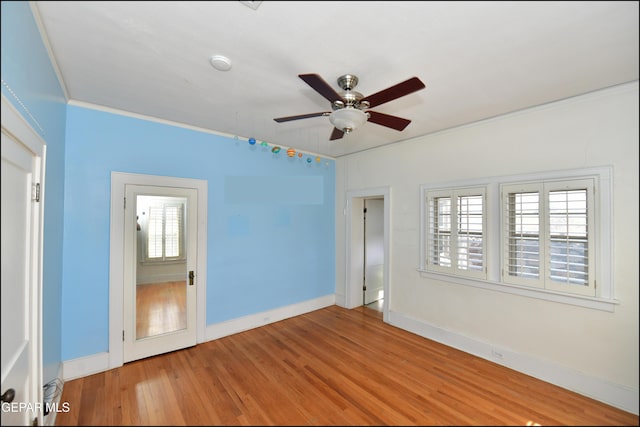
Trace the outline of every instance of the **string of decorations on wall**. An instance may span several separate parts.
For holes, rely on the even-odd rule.
[[[305,161],[309,164],[313,163],[314,161],[319,164],[324,160],[319,156],[315,156],[298,151],[293,148],[287,148],[284,152],[288,157],[292,158],[296,157],[300,159]],[[267,152],[270,151],[274,155],[279,155],[282,151],[282,147],[276,145],[272,146],[270,150],[268,150],[270,144],[265,141],[261,141],[259,145],[265,148]],[[256,146],[257,141],[253,136],[247,139],[250,146]],[[328,167],[329,163],[326,159],[324,165]],[[235,139],[238,140],[239,139],[236,135]]]

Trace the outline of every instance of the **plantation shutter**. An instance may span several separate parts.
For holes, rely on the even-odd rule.
[[[466,195],[457,197],[457,216],[458,220],[457,229],[457,267],[460,269],[476,271],[483,271],[484,267],[483,242],[483,220],[484,214],[483,199],[483,195]]]
[[[593,179],[578,179],[575,180],[502,185],[503,209],[503,267],[502,274],[504,282],[586,295],[595,295],[593,239],[588,225],[593,223]]]
[[[436,266],[440,266],[448,268],[452,266],[451,242],[452,222],[451,197],[433,197],[429,199],[429,221],[428,228],[430,237],[428,240],[428,264]]]
[[[162,259],[163,255],[163,214],[164,210],[162,206],[153,206],[149,208],[148,230],[147,235],[147,247],[148,253],[147,255],[149,259]]]
[[[180,244],[181,226],[182,228],[180,210],[178,206],[165,206],[165,230],[164,234],[165,238],[165,242],[164,246],[165,250],[165,257],[178,257],[180,254]]]
[[[503,217],[504,221],[503,227],[504,245],[504,266],[503,270],[504,276],[503,280],[512,283],[544,287],[542,272],[541,239],[544,225],[541,219],[541,193],[544,186],[540,184],[523,184],[504,186],[502,190],[504,205]]]
[[[149,207],[149,213],[147,237],[147,258],[150,260],[163,260],[180,258],[183,254],[183,219],[184,215],[182,205],[168,204],[163,204]]]
[[[587,189],[558,190],[549,191],[548,195],[549,217],[549,240],[548,244],[549,258],[549,277],[552,281],[573,285],[588,286],[589,280],[589,243]]]

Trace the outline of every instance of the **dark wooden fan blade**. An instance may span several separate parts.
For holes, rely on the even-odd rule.
[[[328,115],[331,113],[329,112],[320,112],[316,113],[313,113],[301,115],[291,116],[286,117],[274,118],[275,121],[279,123],[295,120],[303,119],[322,116]]]
[[[411,120],[406,119],[369,110],[366,112],[370,115],[368,121],[373,123],[391,128],[400,131],[404,130],[411,122]]]
[[[422,89],[426,87],[424,83],[416,76],[405,81],[378,92],[366,97],[361,101],[369,101],[369,108],[372,108]]]
[[[320,76],[316,74],[300,74],[299,77],[304,80],[307,84],[332,103],[337,100],[342,100],[342,97]]]
[[[344,132],[339,129],[334,127],[333,131],[330,137],[330,140],[334,140],[342,138],[344,136]]]

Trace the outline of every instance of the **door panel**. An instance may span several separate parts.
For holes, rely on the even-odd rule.
[[[33,335],[38,332],[33,311],[38,295],[37,276],[39,258],[37,249],[39,245],[38,238],[39,210],[31,199],[33,181],[38,178],[37,157],[18,142],[2,132],[2,140],[1,189],[2,193],[1,224],[2,257],[1,286],[2,327],[1,366],[2,378],[1,393],[6,393],[10,388],[14,390],[13,404],[29,404],[34,407],[34,403],[39,401],[36,384],[38,380],[37,369],[38,364],[37,337]],[[30,425],[33,418],[38,417],[38,412],[27,408],[6,411],[3,403],[1,425]]]
[[[196,341],[196,280],[191,278],[190,272],[196,272],[197,224],[197,190],[189,188],[161,187],[126,184],[125,189],[126,202],[124,228],[124,292],[123,296],[124,320],[124,362],[130,361],[195,345]]]

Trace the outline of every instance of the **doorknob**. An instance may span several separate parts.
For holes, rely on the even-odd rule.
[[[188,275],[189,279],[189,285],[192,286],[194,285],[194,272],[195,271],[191,270]]]
[[[0,397],[2,402],[10,403],[14,400],[15,396],[15,390],[12,388],[10,388],[4,392]]]

